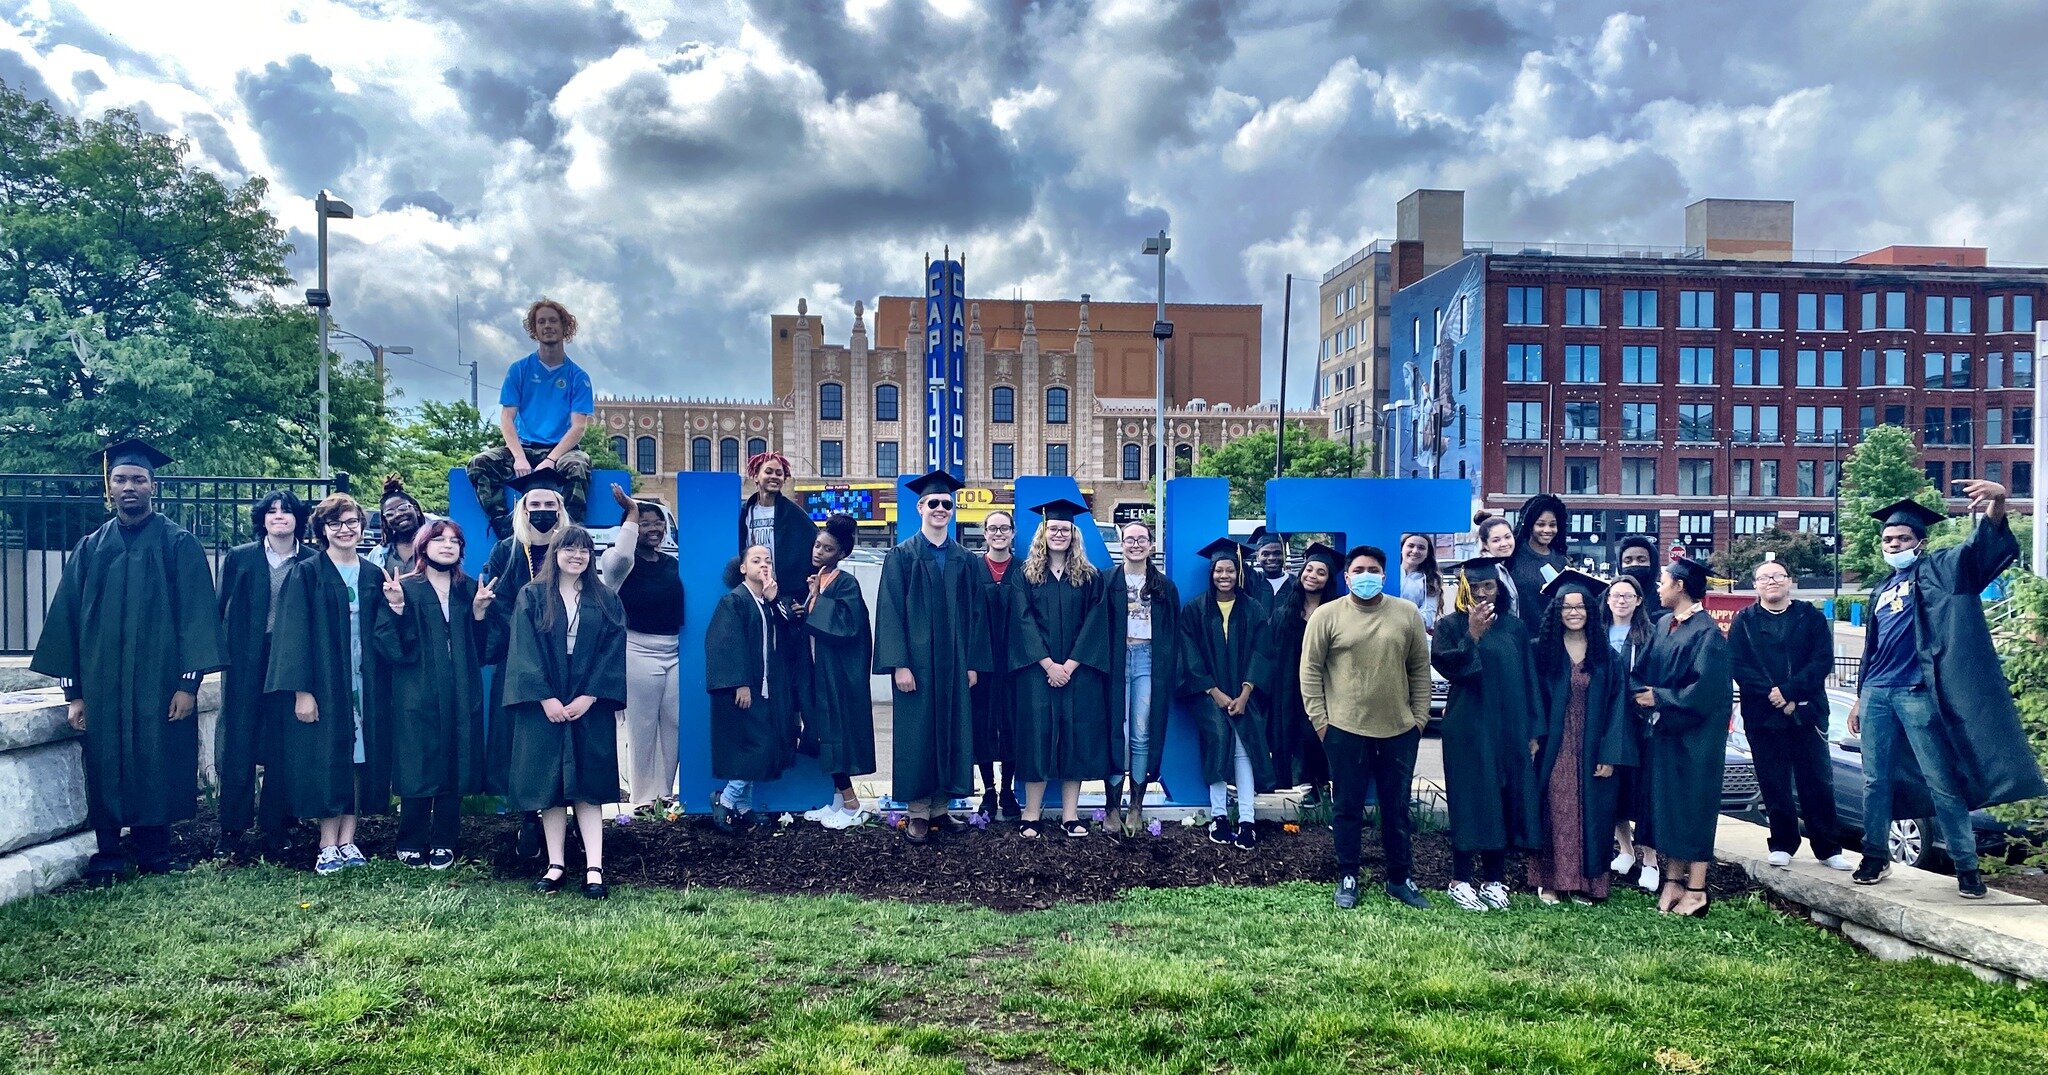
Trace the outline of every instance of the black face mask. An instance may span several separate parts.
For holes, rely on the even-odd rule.
[[[543,509],[531,511],[528,517],[530,523],[537,532],[546,533],[552,531],[559,522],[560,515],[559,511]]]
[[[1620,569],[1622,574],[1636,581],[1642,593],[1644,602],[1654,604],[1657,599],[1659,572],[1655,566],[1639,565]]]
[[[457,565],[453,564],[444,565],[435,561],[430,557],[422,555],[419,560],[420,564],[428,569],[442,573],[452,572]]]

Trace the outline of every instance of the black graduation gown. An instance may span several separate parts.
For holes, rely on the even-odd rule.
[[[898,668],[910,668],[917,683],[915,692],[892,691],[892,743],[893,797],[906,803],[955,798],[973,792],[973,716],[966,674],[970,670],[985,678],[993,673],[980,562],[955,540],[946,542],[946,561],[942,570],[929,541],[920,533],[892,548],[885,559],[878,597],[872,672],[890,676]]]
[[[1511,556],[1506,567],[1513,580],[1515,591],[1514,610],[1532,639],[1541,632],[1543,614],[1550,599],[1541,592],[1546,580],[1542,570],[1546,566],[1560,572],[1567,567],[1565,554],[1555,551],[1548,554],[1539,554],[1519,546]],[[1654,604],[1656,598],[1653,592],[1646,599]],[[1563,536],[1560,532],[1559,543]]]
[[[1588,874],[1604,870],[1612,854],[1615,826],[1620,810],[1624,776],[1639,763],[1638,723],[1628,712],[1628,675],[1622,660],[1598,637],[1589,637],[1587,659],[1589,666],[1583,748],[1576,765],[1581,785],[1583,862]],[[1539,802],[1548,803],[1550,777],[1564,739],[1566,716],[1571,693],[1569,662],[1538,675],[1542,709],[1537,735],[1543,744],[1534,770],[1540,785]],[[1596,765],[1615,765],[1615,774],[1604,778],[1594,776]],[[1552,833],[1554,839],[1566,834]]]
[[[1431,641],[1432,664],[1450,685],[1441,730],[1450,830],[1454,848],[1461,851],[1536,850],[1541,844],[1539,785],[1528,744],[1535,738],[1541,697],[1535,681],[1530,633],[1513,617],[1499,617],[1477,643],[1470,637],[1468,612],[1454,612],[1441,619]]]
[[[163,826],[194,817],[198,766],[198,713],[176,722],[167,719],[173,693],[197,688],[183,677],[223,667],[222,642],[211,574],[198,540],[169,520],[153,513],[126,537],[112,519],[76,545],[48,609],[30,669],[76,688],[86,703],[87,728],[82,741],[90,824],[95,827]]]
[[[403,616],[391,614],[387,603],[376,624],[375,643],[389,670],[393,749],[392,786],[399,798],[425,798],[451,793],[476,794],[483,788],[484,740],[481,668],[486,627],[470,613],[478,583],[464,576],[451,582],[448,613],[444,616],[431,581],[421,576],[404,579],[405,609]]]
[[[824,587],[803,619],[803,633],[811,650],[806,684],[799,694],[806,740],[817,743],[819,763],[827,772],[856,776],[875,772],[877,767],[870,684],[873,643],[868,610],[857,580],[843,569]]]
[[[617,748],[617,714],[626,697],[625,633],[623,612],[613,594],[592,577],[581,590],[577,644],[573,655],[567,650],[567,613],[558,595],[533,586],[521,590],[515,604],[509,652],[505,667],[505,708],[511,724],[511,765],[506,799],[513,810],[538,811],[582,802],[602,804],[621,800]],[[580,719],[555,724],[547,719],[540,702],[551,697],[565,704],[584,694],[597,700]],[[540,618],[547,602],[556,604],[553,627],[543,629]]]
[[[1016,760],[1014,741],[1015,678],[1007,674],[982,676],[970,692],[973,711],[973,753],[976,764],[1002,763],[1007,766]],[[1021,577],[1023,559],[1015,556],[1009,561],[1003,581],[996,580],[985,556],[977,556],[985,605],[983,623],[988,634],[991,659],[1000,654],[1006,661],[1009,653],[1011,628],[1017,613],[1012,606]]]
[[[1247,681],[1256,685],[1269,680],[1262,641],[1267,622],[1255,602],[1240,597],[1236,602],[1227,638],[1213,590],[1207,590],[1183,606],[1178,619],[1183,650],[1179,693],[1192,699],[1206,784],[1233,781],[1235,769],[1231,735],[1235,733],[1251,758],[1256,792],[1271,791],[1274,786],[1271,756],[1266,742],[1264,710],[1269,701],[1255,689],[1243,714],[1230,718],[1205,692],[1213,687],[1235,698]],[[1164,672],[1155,661],[1155,676]]]
[[[505,795],[511,761],[511,719],[504,712],[505,669],[517,596],[533,578],[549,554],[548,547],[526,547],[516,537],[499,540],[492,552],[482,578],[493,582],[495,596],[486,616],[483,658],[492,671],[486,702],[486,747],[483,779],[485,794]]]
[[[222,562],[218,592],[218,605],[226,656],[215,748],[223,768],[246,769],[250,764],[270,762],[262,733],[280,708],[288,718],[293,704],[292,696],[265,691],[270,647],[270,570],[264,544],[261,540],[232,547]],[[317,550],[301,544],[292,553],[292,563],[312,558]],[[271,786],[274,793],[281,793],[281,778]]]
[[[1959,795],[1971,810],[2046,795],[2048,790],[2028,742],[1983,615],[1982,591],[2018,558],[2018,546],[2008,521],[1985,518],[1960,546],[1926,554],[1909,568],[1914,584],[1913,610],[1921,671],[1936,701],[1937,735],[1947,741]],[[1894,817],[1931,816],[1933,805],[1909,751],[1901,751],[1898,759],[1908,778],[1894,781]],[[1877,632],[1865,633],[1866,663]]]
[[[1648,777],[1645,830],[1637,839],[1667,857],[1685,861],[1711,861],[1721,802],[1725,751],[1733,704],[1731,663],[1727,641],[1711,617],[1702,610],[1681,623],[1673,617],[1658,623],[1635,686],[1651,688],[1656,697],[1655,718],[1643,736],[1643,767]]]
[[[1152,666],[1150,707],[1140,718],[1147,722],[1151,752],[1146,773],[1130,775],[1147,783],[1159,780],[1168,718],[1184,661],[1184,636],[1179,626],[1180,604],[1177,587],[1170,579],[1148,567],[1154,594],[1150,602],[1152,631],[1151,652]],[[1108,681],[1110,726],[1113,746],[1127,741],[1121,737],[1129,719],[1126,698],[1128,614],[1125,580],[1120,568],[1108,574],[1103,593],[1110,658]],[[1128,763],[1128,757],[1113,758],[1113,766]]]
[[[812,571],[811,557],[818,528],[803,508],[785,495],[778,495],[775,504],[774,563],[778,592],[782,599],[806,594],[808,578]],[[743,552],[751,537],[748,516],[754,502],[751,496],[742,503],[738,517],[738,552]]]
[[[1638,761],[1636,765],[1617,774],[1620,790],[1617,806],[1617,821],[1639,822],[1648,817],[1649,779],[1647,771],[1641,761],[1643,733],[1647,726],[1647,713],[1638,710],[1631,697],[1640,681],[1640,673],[1649,650],[1649,640],[1662,620],[1650,620],[1650,631],[1643,636],[1643,641],[1625,641],[1620,649],[1610,648],[1622,665],[1627,685],[1623,705],[1638,749]],[[1654,849],[1654,845],[1643,838],[1647,830],[1638,830],[1635,834],[1636,841]],[[1645,615],[1647,606],[1638,609],[1637,616]]]
[[[375,815],[389,813],[392,754],[388,701],[388,673],[374,643],[378,620],[391,613],[381,594],[381,574],[376,566],[361,559],[356,595],[361,647],[363,765],[354,763],[356,731],[352,693],[349,593],[332,561],[323,553],[296,564],[287,575],[279,595],[266,690],[311,693],[318,706],[318,719],[310,724],[297,721],[291,706],[283,706],[269,729],[273,762],[284,774],[287,814],[303,818],[323,818],[346,814]]]
[[[1300,666],[1306,620],[1290,611],[1291,593],[1277,604],[1269,620],[1265,641],[1270,653],[1267,663],[1270,681],[1260,686],[1270,697],[1267,731],[1278,786],[1292,787],[1304,784],[1321,785],[1330,779],[1327,761],[1305,708],[1300,685]]]
[[[779,612],[771,610],[765,625],[760,604],[743,584],[720,597],[705,634],[706,684],[711,710],[711,772],[716,779],[757,781],[776,780],[793,762],[797,725],[796,708],[785,673],[788,664],[779,653],[784,637]],[[740,709],[733,698],[739,687],[747,687],[753,696],[749,708]]]
[[[1006,664],[1014,684],[1016,776],[1019,781],[1093,780],[1107,777],[1114,769],[1107,691],[1107,673],[1110,663],[1106,614],[1101,601],[1102,575],[1080,585],[1049,575],[1042,583],[1032,584],[1017,565],[1017,587]],[[1079,665],[1065,687],[1053,689],[1038,661],[1047,658],[1059,663],[1073,659]]]

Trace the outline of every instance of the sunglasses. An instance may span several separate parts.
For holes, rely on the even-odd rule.
[[[924,506],[926,510],[951,510],[955,503],[949,499],[930,499],[925,502]]]

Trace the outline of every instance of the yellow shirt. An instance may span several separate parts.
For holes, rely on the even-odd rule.
[[[1218,599],[1216,603],[1220,614],[1224,639],[1228,639],[1229,630],[1232,611],[1236,602],[1235,598],[1227,599]]]

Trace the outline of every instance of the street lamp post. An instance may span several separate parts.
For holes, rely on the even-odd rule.
[[[415,349],[406,345],[380,345],[360,336],[345,330],[330,328],[332,334],[353,340],[365,346],[372,354],[375,375],[379,393],[379,407],[384,406],[386,401],[386,369],[385,356],[390,355],[412,355]]]
[[[1387,457],[1393,453],[1395,428],[1400,410],[1414,405],[1414,400],[1403,399],[1382,404],[1380,408],[1381,417],[1377,440],[1381,443],[1376,469],[1379,477],[1388,477]],[[1399,477],[1398,470],[1392,476]]]
[[[328,289],[327,236],[329,219],[353,219],[353,208],[346,202],[335,198],[323,188],[316,197],[318,281],[317,290],[308,292],[307,301],[319,310],[318,397],[319,470],[321,479],[332,477],[330,461],[330,401],[328,336],[330,329],[329,311],[331,299]]]
[[[1155,472],[1155,525],[1159,528],[1162,544],[1164,539],[1164,486],[1171,464],[1167,451],[1166,395],[1165,380],[1165,342],[1172,336],[1173,326],[1166,318],[1164,298],[1166,256],[1172,245],[1164,227],[1156,236],[1145,238],[1141,254],[1157,258],[1157,301],[1155,322],[1152,333],[1155,345],[1156,433],[1157,468]]]

